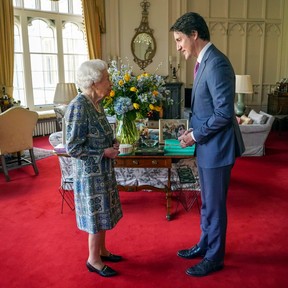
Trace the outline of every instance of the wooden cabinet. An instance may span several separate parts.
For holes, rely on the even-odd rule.
[[[173,100],[173,105],[166,106],[164,107],[164,111],[163,118],[166,119],[181,119],[181,110],[183,102],[182,91],[182,87],[183,83],[181,82],[172,82],[170,83],[166,83],[166,88],[171,91],[171,96]]]
[[[286,92],[276,92],[276,91],[272,94],[268,94],[268,114],[275,115],[287,115],[288,113],[288,93]]]

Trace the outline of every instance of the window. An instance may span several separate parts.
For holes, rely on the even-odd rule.
[[[29,23],[28,30],[29,47],[30,57],[32,82],[34,101],[34,105],[44,105],[53,103],[54,89],[55,91],[54,83],[58,82],[57,54],[56,35],[56,30],[54,26],[52,21],[48,21],[38,20],[32,19],[31,23]]]
[[[65,78],[66,82],[75,82],[76,77],[76,73],[75,67],[79,67],[81,63],[87,60],[87,55],[86,46],[83,45],[83,40],[85,36],[83,30],[79,26],[75,24],[70,22],[71,23],[65,23],[62,36],[63,42],[64,65],[65,67]]]
[[[18,19],[15,20],[14,29],[14,82],[13,86],[18,88],[13,90],[13,95],[14,99],[19,100],[26,105],[25,93],[24,88],[24,73],[23,66],[24,68],[23,61],[23,48],[21,38],[19,21],[17,21]]]
[[[37,0],[13,0],[15,20],[14,29],[15,54],[14,69],[14,92],[13,96],[16,100],[20,100],[22,105],[28,107],[33,110],[48,109],[52,107],[55,89],[58,82],[75,82],[76,78],[76,71],[79,65],[84,61],[88,59],[88,54],[85,39],[84,29],[81,15],[79,15],[79,10],[81,13],[81,0],[63,0],[59,1]]]

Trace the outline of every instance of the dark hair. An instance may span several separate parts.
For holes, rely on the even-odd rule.
[[[193,31],[197,31],[199,36],[202,40],[205,40],[210,41],[210,33],[207,25],[203,17],[198,14],[198,13],[193,12],[189,12],[187,13],[186,13],[176,20],[176,22],[171,26],[170,31],[177,31],[189,36],[191,35]]]

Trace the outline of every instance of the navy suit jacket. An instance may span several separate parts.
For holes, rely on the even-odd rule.
[[[241,155],[244,151],[244,146],[240,130],[236,120],[234,109],[235,87],[235,74],[231,64],[228,58],[212,44],[205,53],[198,70],[193,86],[191,104],[192,116],[190,122],[190,127],[193,128],[193,132],[196,142],[196,153],[198,165],[204,168],[215,168],[234,164],[236,157]]]

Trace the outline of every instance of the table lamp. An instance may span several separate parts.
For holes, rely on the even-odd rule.
[[[253,94],[253,90],[252,81],[251,75],[235,75],[236,77],[236,87],[235,92],[238,93],[238,100],[235,106],[235,112],[237,116],[241,116],[243,115],[245,110],[244,97],[245,94]]]
[[[64,104],[68,105],[72,99],[74,99],[77,94],[78,94],[75,83],[58,83],[56,87],[55,93],[54,96],[54,104]]]

